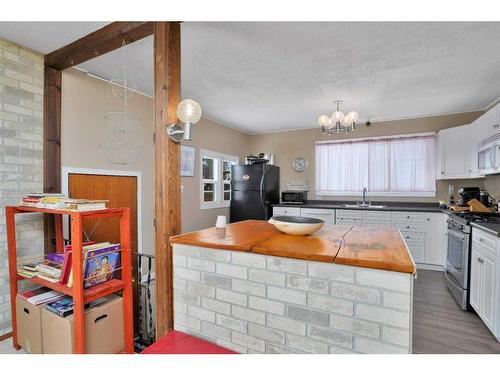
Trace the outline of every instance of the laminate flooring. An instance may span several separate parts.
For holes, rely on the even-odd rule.
[[[446,287],[444,273],[438,271],[418,270],[418,277],[415,281],[414,288],[413,333],[413,353],[418,354],[473,354],[500,353],[500,344],[478,316],[474,313],[462,311]]]

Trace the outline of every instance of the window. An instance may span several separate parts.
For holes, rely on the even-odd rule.
[[[364,187],[375,196],[436,196],[435,169],[435,136],[431,134],[404,136],[343,141],[321,142],[316,142],[316,195],[359,195]]]
[[[229,207],[231,196],[231,166],[239,163],[239,158],[235,156],[227,155],[222,154],[206,150],[201,150],[201,209],[224,207]]]

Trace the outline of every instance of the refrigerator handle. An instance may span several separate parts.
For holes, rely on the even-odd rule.
[[[265,209],[266,204],[265,206],[264,195],[264,181],[267,170],[265,167],[265,165],[263,165],[263,172],[260,183],[260,197],[261,203],[264,209]]]

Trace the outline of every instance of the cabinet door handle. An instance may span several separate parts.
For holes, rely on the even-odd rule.
[[[493,128],[499,128],[500,126],[500,124],[497,124],[493,125]]]
[[[411,226],[406,226],[407,229],[411,228],[409,227]]]
[[[444,175],[444,171],[441,171],[441,175]]]
[[[479,242],[484,242],[484,239],[483,238],[479,238]]]

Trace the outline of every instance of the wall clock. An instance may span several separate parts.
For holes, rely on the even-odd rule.
[[[305,158],[301,157],[298,157],[293,160],[292,165],[293,169],[297,172],[303,172],[306,168],[308,163],[307,162]]]

